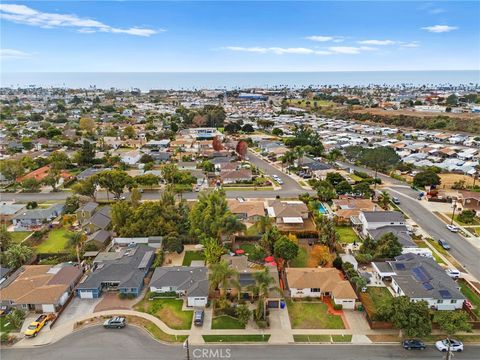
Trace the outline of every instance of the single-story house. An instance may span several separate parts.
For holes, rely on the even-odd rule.
[[[380,262],[373,262],[372,266],[376,276],[382,279],[387,278],[392,278],[391,287],[397,296],[407,296],[412,301],[419,301],[423,300],[427,302],[430,308],[438,310],[454,310],[463,308],[465,298],[459,289],[458,285],[433,258],[426,257],[410,253],[397,256],[394,261]]]
[[[123,246],[130,246],[143,244],[157,249],[162,247],[163,236],[151,236],[149,237],[135,237],[125,238],[117,237],[113,239],[113,243],[114,245]]]
[[[225,184],[229,184],[241,182],[247,182],[252,181],[253,177],[252,171],[249,169],[239,169],[237,170],[222,170],[220,173],[220,177],[223,183]]]
[[[89,178],[94,175],[95,175],[104,171],[111,170],[110,168],[88,168],[76,175],[77,180],[84,180]]]
[[[243,221],[255,222],[265,215],[265,207],[263,201],[240,201],[236,199],[227,199],[229,210],[230,208],[231,213],[235,215],[239,219]]]
[[[362,227],[362,235],[377,240],[387,233],[391,233],[395,235],[403,247],[417,247],[413,241],[409,231],[406,226],[405,219],[402,213],[398,211],[361,211],[358,218]]]
[[[33,265],[23,266],[1,284],[1,289],[0,294],[1,304],[18,308],[23,310],[47,313],[53,313],[59,311],[68,299],[82,275],[82,271],[79,267],[68,264],[60,264],[55,266],[47,265]]]
[[[26,208],[26,204],[16,204],[12,202],[4,202],[0,203],[0,221],[4,224],[9,223],[12,221],[13,217],[20,213]]]
[[[380,207],[374,203],[369,199],[354,198],[346,196],[343,196],[338,199],[332,199],[332,208],[335,212],[335,216],[341,221],[348,222],[352,221],[353,223],[358,218],[361,211],[383,211]]]
[[[480,193],[476,192],[460,190],[459,193],[459,199],[462,204],[464,209],[468,209],[473,210],[480,212]]]
[[[206,307],[208,300],[209,287],[208,276],[208,270],[205,266],[199,267],[173,266],[175,267],[157,267],[150,282],[150,292],[163,293],[174,292],[178,295],[187,299],[187,306],[192,307]]]
[[[82,226],[84,230],[87,234],[92,234],[99,230],[110,230],[111,221],[110,206],[105,206],[99,209],[97,208],[93,214],[89,219],[85,218]]]
[[[339,270],[332,268],[285,268],[287,281],[290,292],[292,298],[298,298],[311,297],[322,298],[326,296],[331,297],[334,303],[338,305],[342,305],[342,309],[354,309],[357,296],[349,281],[344,280]]]
[[[143,288],[144,284],[144,279],[155,257],[155,249],[148,246],[140,245],[132,247],[113,252],[103,252],[98,254],[93,261],[93,268],[85,280],[78,285],[76,290],[77,296],[83,299],[99,298],[103,291],[116,291],[126,294],[132,294],[137,297]]]
[[[28,210],[25,210],[19,213],[12,218],[12,221],[15,231],[27,230],[33,228],[41,226],[50,222],[62,214],[64,208],[64,204],[55,204],[47,208],[40,208]]]

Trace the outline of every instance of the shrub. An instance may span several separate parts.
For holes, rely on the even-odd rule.
[[[334,310],[341,310],[343,309],[343,305],[341,304],[334,304],[333,306]]]
[[[474,210],[463,210],[458,216],[458,220],[464,223],[469,224],[473,223],[476,214]]]
[[[261,329],[264,329],[268,327],[268,322],[265,320],[257,320],[256,322],[257,326]]]
[[[152,266],[155,268],[162,266],[164,259],[164,254],[162,250],[159,250],[157,254],[156,255],[155,259]]]

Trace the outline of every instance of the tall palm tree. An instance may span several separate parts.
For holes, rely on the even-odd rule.
[[[255,224],[260,233],[264,233],[272,227],[272,219],[267,215],[264,216],[259,218],[259,219]]]
[[[271,276],[268,267],[261,271],[253,273],[253,277],[255,281],[255,285],[253,288],[254,293],[259,296],[259,301],[258,306],[264,309],[257,308],[257,314],[260,313],[262,314],[262,319],[265,320],[266,311],[265,310],[266,305],[265,301],[268,296],[269,292],[272,288],[275,282],[272,276]],[[281,294],[281,289],[275,287],[275,290]]]
[[[80,253],[83,248],[85,244],[86,239],[86,235],[81,232],[75,232],[68,235],[68,239],[70,244],[75,247],[77,258],[78,266],[80,266]]]
[[[214,291],[218,289],[226,289],[232,286],[238,289],[238,272],[234,269],[230,267],[226,261],[221,261],[211,265],[210,268],[209,280],[210,284],[210,290]]]
[[[390,202],[390,195],[385,191],[383,191],[378,200],[379,205],[385,210],[388,210]]]

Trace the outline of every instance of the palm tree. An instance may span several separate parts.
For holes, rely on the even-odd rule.
[[[378,200],[379,205],[385,210],[388,210],[390,202],[390,195],[385,191],[383,191]]]
[[[77,258],[78,266],[80,266],[80,253],[83,248],[84,245],[86,240],[86,235],[80,232],[75,232],[68,235],[68,240],[70,244],[71,245],[75,247]]]
[[[221,261],[211,265],[210,268],[209,280],[210,284],[210,290],[214,291],[218,289],[226,289],[232,286],[238,289],[239,286],[238,281],[238,272],[234,269],[230,267],[226,261]]]
[[[474,166],[474,167],[476,171],[474,175],[473,176],[473,183],[472,187],[475,188],[476,180],[479,176],[480,174],[480,161],[478,164]]]
[[[265,301],[268,296],[269,292],[272,288],[275,282],[273,278],[270,273],[268,268],[266,268],[262,271],[253,273],[253,277],[255,281],[255,285],[253,288],[254,293],[259,296],[258,308],[257,309],[257,314],[261,314],[262,319],[265,320],[265,315],[266,313],[265,308],[266,304]],[[281,289],[275,287],[275,290],[281,293]]]
[[[259,232],[263,234],[272,227],[272,219],[267,215],[264,216],[259,218],[259,219],[255,224],[255,225],[259,231]]]

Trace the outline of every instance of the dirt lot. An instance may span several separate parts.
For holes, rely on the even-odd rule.
[[[448,173],[450,174],[439,174],[439,175],[441,179],[441,183],[440,187],[443,188],[451,188],[454,183],[459,181],[464,180],[466,185],[472,185],[473,183],[473,177],[461,174],[454,174]]]
[[[379,108],[372,108],[368,109],[362,109],[352,111],[358,113],[368,113],[376,115],[389,116],[395,116],[402,115],[424,117],[430,117],[440,115],[444,116],[448,116],[452,118],[460,119],[475,120],[480,121],[480,114],[468,113],[440,113],[430,112],[412,111],[404,109],[400,110],[386,110]]]

